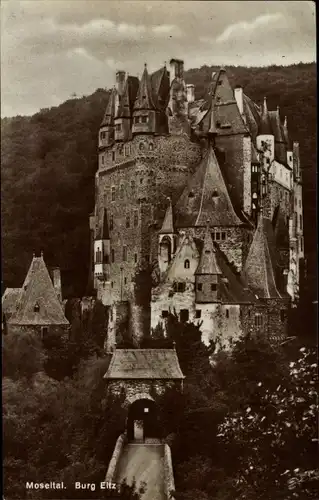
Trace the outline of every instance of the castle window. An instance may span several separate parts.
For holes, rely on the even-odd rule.
[[[48,327],[41,327],[41,339],[45,338],[43,337],[46,336],[48,333]]]
[[[216,232],[216,235],[215,236],[217,241],[220,240],[220,235],[221,237],[220,232]]]
[[[124,186],[122,183],[120,186],[120,199],[124,199]]]
[[[138,223],[139,219],[138,212],[136,209],[134,212],[134,227],[138,227]]]
[[[110,216],[110,230],[113,230],[114,224],[114,218],[112,213]]]
[[[195,316],[197,319],[201,318],[201,312],[203,311],[199,310],[196,310],[195,315]]]
[[[114,264],[115,260],[115,253],[114,249],[111,249],[111,260]]]
[[[222,240],[226,240],[226,232],[222,232],[221,234],[221,238]]]
[[[221,122],[220,121],[216,121],[216,126],[219,127],[221,126]]]
[[[227,319],[228,317],[229,319],[229,309],[226,309],[225,314]]]
[[[211,284],[211,291],[216,292],[217,290],[217,284],[215,283],[213,284]]]
[[[214,198],[218,197],[218,191],[216,190],[214,190],[212,194],[213,199]]]
[[[214,232],[210,235],[212,236],[212,240],[215,241],[216,237],[215,238],[215,233]]]
[[[34,306],[34,312],[39,312],[40,308],[39,304],[38,303],[37,301]]]
[[[115,151],[112,151],[112,161],[115,161]]]
[[[111,189],[111,201],[115,201],[115,188],[114,185]]]
[[[137,254],[138,253],[134,253],[134,262],[137,263],[137,256],[138,258]]]
[[[127,248],[125,245],[123,248],[123,259],[122,259],[124,262],[127,261]]]
[[[218,80],[218,85],[222,85],[222,81],[220,80]]]
[[[255,326],[257,327],[261,327],[262,325],[262,315],[260,313],[256,313],[255,316]]]
[[[144,146],[144,145],[141,141],[139,144],[139,150],[142,151],[145,149]]]
[[[198,283],[197,285],[197,289],[198,291],[202,291],[202,287],[203,289],[202,284],[203,283]]]
[[[299,208],[301,208],[301,200],[299,200]]]
[[[103,260],[105,264],[109,264],[109,255],[106,254],[103,258]]]
[[[302,253],[303,251],[303,238],[300,238],[300,249]]]
[[[188,196],[189,198],[193,198],[194,196],[193,192],[191,191]]]
[[[114,284],[112,280],[111,284],[111,288],[113,288]]]
[[[126,228],[130,228],[130,215],[126,215]]]
[[[140,184],[143,184],[143,178],[140,178]]]
[[[183,282],[177,282],[179,283],[174,283],[173,287],[175,292],[184,292],[186,288],[186,284]]]
[[[168,310],[162,310],[162,318],[167,318],[169,313],[168,314]]]
[[[281,322],[284,322],[286,317],[285,310],[280,310],[280,316]]]
[[[135,182],[133,179],[131,182],[131,189],[132,193],[135,193]]]
[[[266,158],[266,164],[269,165],[270,165],[270,159],[268,158]],[[280,174],[281,176],[281,171]]]
[[[149,146],[149,150],[152,151],[154,150],[154,146],[153,143],[150,143]]]
[[[300,215],[299,218],[299,222],[300,230],[302,230],[302,215]]]
[[[187,322],[189,319],[189,310],[187,309],[181,309],[180,312],[180,321],[183,322]]]
[[[102,164],[104,164],[104,154],[103,156],[102,154],[101,159]]]
[[[190,267],[190,262],[187,258],[184,262],[184,267],[185,269],[189,269]]]
[[[147,123],[148,119],[147,121],[147,116],[142,116],[142,123]]]
[[[100,248],[98,246],[96,253],[96,262],[97,264],[101,264],[102,262],[102,253]]]
[[[127,283],[127,278],[125,276],[124,281],[125,286]]]
[[[110,314],[109,312],[110,316],[110,321],[113,321],[113,311],[114,310],[110,309]],[[113,281],[112,284],[110,285],[113,285]]]

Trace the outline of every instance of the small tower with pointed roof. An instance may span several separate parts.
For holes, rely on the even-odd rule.
[[[195,298],[196,303],[213,303],[219,301],[219,290],[220,280],[222,273],[219,267],[216,259],[215,250],[210,231],[209,224],[208,222],[207,226],[202,250],[198,266],[195,275],[195,287],[196,291],[195,294],[196,300]]]
[[[110,94],[107,106],[100,126],[99,135],[99,149],[101,149],[110,146],[114,143],[114,125],[115,111],[116,95],[116,91],[114,87]]]
[[[147,65],[145,62],[144,70],[140,81],[137,95],[135,100],[133,112],[133,117],[132,134],[144,134],[155,133],[156,129],[156,108],[153,97],[150,77],[147,69]]]
[[[121,141],[125,142],[130,140],[132,137],[131,128],[132,122],[133,106],[136,96],[138,88],[138,80],[136,77],[130,76],[127,74],[123,81],[121,80],[120,84],[120,88],[118,89],[119,101],[114,122],[115,128],[115,141]]]
[[[173,215],[173,211],[172,202],[171,198],[168,198],[169,204],[167,208],[162,226],[159,232],[158,260],[159,266],[161,273],[165,272],[174,254],[175,250],[175,235]]]

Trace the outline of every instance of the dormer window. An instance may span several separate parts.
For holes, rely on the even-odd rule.
[[[36,302],[34,306],[34,312],[39,312],[40,311],[40,307],[38,302]]]
[[[219,196],[217,190],[214,190],[212,194],[213,199],[214,198],[217,198]]]
[[[189,198],[193,198],[194,197],[194,193],[191,191],[188,195]]]
[[[185,269],[189,269],[190,267],[190,262],[187,258],[184,262],[184,267]]]

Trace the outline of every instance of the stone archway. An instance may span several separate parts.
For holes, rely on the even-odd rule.
[[[137,395],[131,398],[131,402],[128,409],[127,424],[126,423],[128,441],[144,441],[147,439],[156,438],[160,438],[160,432],[158,408],[154,400],[148,395],[144,395],[147,397],[140,397]]]

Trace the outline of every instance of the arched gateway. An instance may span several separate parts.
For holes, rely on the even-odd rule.
[[[184,376],[181,371],[175,349],[115,349],[109,367],[104,377],[107,381],[109,391],[120,394],[124,389],[126,398],[124,404],[127,409],[127,422],[126,431],[128,440],[143,441],[149,438],[161,438],[161,427],[156,402],[153,397],[165,392],[165,388],[174,386],[182,390]]]

